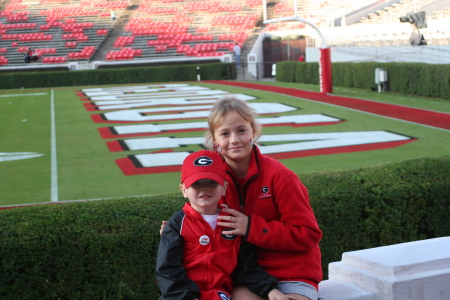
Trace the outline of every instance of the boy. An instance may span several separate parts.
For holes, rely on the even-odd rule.
[[[248,243],[242,242],[239,236],[221,234],[225,228],[216,225],[218,215],[223,215],[217,204],[225,194],[228,183],[225,180],[225,171],[222,156],[212,151],[202,150],[189,155],[183,162],[180,188],[185,198],[189,198],[189,203],[185,203],[183,209],[172,216],[163,230],[159,247],[156,268],[156,277],[162,293],[160,300],[195,300],[229,300],[233,284],[246,285],[250,290],[262,298],[276,299],[289,299],[276,289],[277,281],[260,268],[256,263],[254,247]]]

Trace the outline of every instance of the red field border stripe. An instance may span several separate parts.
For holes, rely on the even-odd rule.
[[[380,115],[417,123],[450,130],[450,114],[422,109],[390,104],[369,100],[346,97],[338,96],[303,90],[260,84],[218,80],[216,81],[204,81],[208,83],[227,85],[231,86],[268,91],[316,101],[354,109]]]

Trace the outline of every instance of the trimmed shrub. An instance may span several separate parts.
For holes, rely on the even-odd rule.
[[[276,75],[275,77],[277,81],[288,82],[298,82],[312,84],[319,84],[319,70],[318,63],[291,62],[290,62],[278,62],[276,65]]]
[[[295,73],[296,75],[296,69],[299,65],[299,63],[297,62],[278,62],[276,65],[276,73],[275,78],[277,81],[290,82],[296,82],[296,78]]]
[[[72,71],[56,71],[30,72],[0,73],[0,82],[4,82],[3,89],[36,88],[71,86],[102,85],[109,84],[124,84],[141,83],[164,82],[193,81],[197,81],[197,66],[200,67],[201,80],[224,80],[236,78],[235,64],[221,63],[211,63],[209,64],[187,65],[153,66],[149,67],[112,68],[103,69]]]
[[[354,170],[308,174],[301,176],[302,181],[308,188],[311,202],[321,229],[324,233],[321,247],[323,258],[323,268],[326,273],[329,262],[339,261],[343,252],[363,249],[450,235],[450,223],[446,221],[450,212],[450,156],[442,157],[417,159]]]
[[[158,299],[159,293],[154,274],[161,221],[166,220],[184,205],[184,198],[179,193],[160,196],[84,202],[65,203],[0,210],[0,299]],[[323,238],[320,245],[323,257],[322,262],[326,280],[328,263],[340,260],[343,252],[450,235],[450,224],[447,220],[450,213],[450,156],[410,160],[360,169],[306,174],[299,177],[308,188],[312,206],[323,233]]]
[[[168,219],[173,212],[180,209],[184,200],[178,194],[138,199],[127,199],[35,206],[0,211],[0,299],[157,299],[159,290],[155,282],[154,270],[161,220]]]
[[[389,90],[399,92],[406,94],[428,97],[434,97],[446,99],[450,99],[450,66],[441,64],[435,65],[420,63],[386,63],[369,62],[365,63],[332,63],[333,82],[333,86],[351,87],[367,89],[376,88],[375,79],[375,68],[381,68],[388,71],[389,83]],[[309,84],[319,84],[319,67],[318,63],[308,63],[290,62],[286,61],[277,63],[277,70],[276,81],[295,82]],[[296,76],[291,75],[294,71]]]

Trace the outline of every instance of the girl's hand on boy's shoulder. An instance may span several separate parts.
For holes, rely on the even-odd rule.
[[[216,224],[226,228],[228,229],[221,233],[232,235],[237,235],[246,236],[249,219],[247,216],[234,209],[226,208],[222,208],[223,212],[230,214],[229,216],[218,216],[218,220],[221,221]]]
[[[162,221],[162,224],[160,230],[160,235],[162,235],[164,229],[167,224],[167,221]]]

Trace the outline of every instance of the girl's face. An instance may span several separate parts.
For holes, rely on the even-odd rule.
[[[215,129],[214,138],[214,146],[222,148],[221,153],[227,162],[231,161],[236,163],[245,160],[249,158],[252,150],[252,146],[248,144],[254,139],[254,132],[251,124],[235,112],[230,112],[225,115],[224,122]]]

